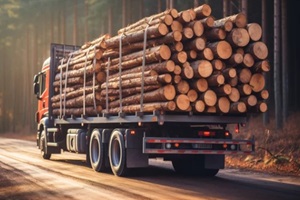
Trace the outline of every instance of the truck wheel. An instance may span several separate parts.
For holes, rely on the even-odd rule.
[[[51,154],[45,152],[46,146],[46,133],[44,129],[41,134],[39,143],[42,157],[45,159],[50,159],[51,155]]]
[[[93,169],[98,172],[102,172],[105,171],[105,157],[104,159],[105,154],[105,150],[104,145],[101,141],[102,141],[102,135],[99,129],[94,129],[92,133],[90,138],[89,149],[89,153],[90,163]]]
[[[111,168],[113,173],[117,176],[125,176],[128,170],[126,166],[126,159],[125,144],[124,137],[120,131],[121,130],[114,130],[111,135],[109,143],[109,159]]]
[[[212,177],[216,175],[218,173],[219,169],[205,169],[203,159],[200,159],[195,158],[191,159],[180,159],[172,160],[172,164],[175,171],[180,174],[189,175],[193,175],[205,177]]]

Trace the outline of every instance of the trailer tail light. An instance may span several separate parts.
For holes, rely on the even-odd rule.
[[[239,133],[239,124],[236,124],[235,131],[235,133]]]
[[[174,146],[177,148],[179,148],[180,144],[179,143],[175,143]]]
[[[136,134],[135,130],[131,130],[130,133],[130,135],[135,135]]]
[[[212,137],[216,136],[216,132],[210,131],[199,131],[198,134],[198,136],[203,137]]]
[[[230,134],[227,130],[225,133],[225,137],[229,137],[230,135]]]

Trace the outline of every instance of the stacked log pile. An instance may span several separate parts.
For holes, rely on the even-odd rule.
[[[174,8],[145,18],[119,30],[117,35],[112,37],[107,35],[102,36],[82,46],[80,50],[76,51],[60,62],[53,85],[57,94],[52,99],[53,113],[57,115],[94,115],[104,113],[116,114],[121,113],[164,111],[201,113],[231,113],[264,112],[268,109],[265,101],[268,97],[268,91],[264,89],[265,83],[264,74],[270,70],[267,47],[261,40],[262,33],[261,26],[256,23],[248,23],[245,15],[240,13],[217,20],[211,15],[211,6],[204,4],[196,8],[179,12]]]

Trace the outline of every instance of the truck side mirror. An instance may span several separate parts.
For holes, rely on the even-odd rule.
[[[40,91],[39,76],[39,74],[38,74],[34,76],[34,84],[33,85],[34,93],[37,97],[37,99],[40,99],[39,95]]]

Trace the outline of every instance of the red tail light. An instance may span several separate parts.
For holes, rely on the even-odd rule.
[[[199,131],[198,134],[198,136],[203,137],[213,137],[217,134],[215,132],[211,131]]]

